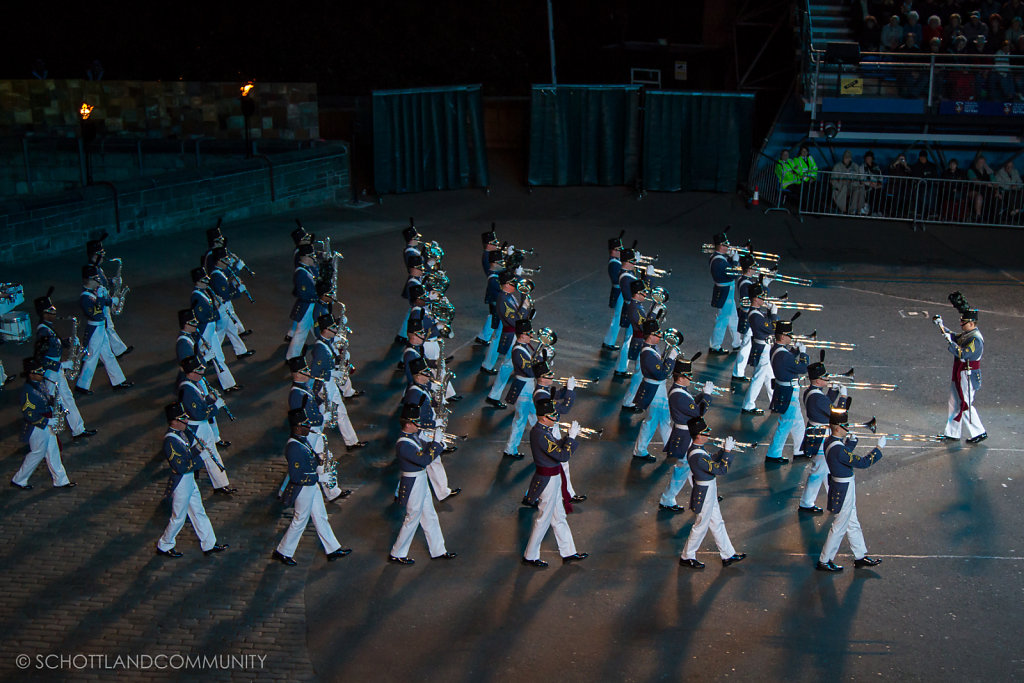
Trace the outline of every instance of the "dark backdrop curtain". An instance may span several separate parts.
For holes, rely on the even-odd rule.
[[[745,178],[749,164],[752,140],[753,95],[728,93],[699,93],[664,91],[645,92],[643,175],[645,189],[652,190],[681,191],[691,190],[732,192],[736,188],[739,178]]]
[[[489,186],[480,85],[387,91],[374,91],[372,95],[375,188],[378,193],[398,193]]]
[[[639,86],[615,85],[607,86],[553,85],[533,85],[532,92],[528,182],[532,185],[617,185],[632,184],[637,177],[639,144]]]

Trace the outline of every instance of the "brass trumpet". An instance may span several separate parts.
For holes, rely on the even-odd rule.
[[[639,255],[636,259],[636,263],[643,266],[650,265],[658,261],[660,257],[657,254],[653,256]]]
[[[596,382],[596,380],[589,379],[585,378],[576,378],[575,380],[576,388],[582,389],[586,389],[592,384]],[[557,380],[559,383],[566,384],[569,378],[567,377],[562,377]]]
[[[781,256],[776,254],[765,252],[751,250],[745,247],[734,247],[737,252],[742,253],[748,253],[756,259],[766,261],[773,261],[777,262],[781,260]],[[701,252],[707,254],[713,254],[716,250],[713,244],[706,243],[702,245]]]
[[[672,269],[666,269],[650,268],[650,274],[652,277],[663,278],[671,277]]]
[[[870,430],[871,434],[875,435],[877,428],[877,419],[874,415],[870,420],[862,423],[854,423],[847,425],[850,427],[865,427]],[[807,430],[813,433],[821,433],[829,431],[829,425],[823,425],[810,427]],[[847,430],[851,433],[859,437],[868,435],[864,433],[856,433],[851,430]]]
[[[779,283],[803,286],[813,286],[813,280],[780,274],[776,270],[762,267],[754,267],[755,273]],[[726,270],[731,275],[738,276],[741,272],[740,268],[733,266]]]
[[[599,439],[603,432],[603,428],[596,429],[584,427],[580,427],[579,436],[582,438],[590,438]],[[561,429],[568,431],[571,427],[571,422],[559,422],[558,425]]]
[[[712,381],[713,387],[712,395],[717,396],[728,394],[732,394],[733,390],[728,387],[714,385],[714,382],[711,380],[695,380],[695,384],[699,386],[699,388],[703,389],[703,384],[708,381]]]
[[[759,444],[756,442],[751,443],[749,442],[745,442],[735,441],[735,446],[732,452],[744,452],[747,450],[753,450],[757,448]],[[722,437],[708,437],[708,441],[717,445],[723,448],[726,439]]]

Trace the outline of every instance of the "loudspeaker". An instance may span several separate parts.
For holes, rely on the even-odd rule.
[[[842,42],[832,42],[827,44],[824,57],[825,63],[842,64],[856,64],[860,62],[860,47],[857,42],[847,41]]]

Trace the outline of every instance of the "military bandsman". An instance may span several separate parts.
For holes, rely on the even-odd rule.
[[[773,303],[766,309],[764,299],[765,291],[762,284],[754,283],[746,289],[751,303],[748,309],[746,318],[751,336],[751,348],[749,354],[749,364],[755,368],[741,410],[742,414],[753,415],[763,415],[765,411],[755,405],[763,388],[766,391],[770,402],[773,395],[771,382],[774,378],[771,362],[771,341],[777,316],[777,306]]]
[[[767,463],[785,463],[789,461],[782,454],[787,438],[792,438],[795,457],[802,454],[801,447],[804,431],[804,422],[800,408],[799,400],[793,400],[793,395],[799,384],[799,377],[807,372],[809,361],[805,346],[801,343],[791,348],[793,329],[792,320],[776,320],[775,325],[775,342],[772,347],[770,359],[774,376],[774,387],[770,408],[772,413],[780,415],[766,458]]]
[[[825,432],[828,428],[831,409],[848,396],[848,389],[844,386],[835,385],[829,387],[826,368],[823,361],[825,352],[821,351],[820,360],[808,366],[807,370],[810,386],[803,392],[803,401],[807,424],[803,441],[800,448],[803,457],[811,458],[812,462],[798,508],[800,514],[817,515],[823,514],[823,510],[816,505],[816,498],[828,472],[824,451]]]
[[[701,352],[697,352],[690,359],[676,358],[673,369],[673,385],[668,394],[668,406],[672,429],[664,448],[667,460],[675,460],[669,483],[662,495],[659,504],[659,509],[671,512],[683,512],[686,508],[677,504],[677,497],[686,482],[692,480],[691,472],[687,455],[692,442],[688,426],[690,420],[704,417],[712,401],[711,388],[706,381],[703,391],[696,396],[690,393],[692,379],[693,361],[700,357]]]
[[[961,312],[960,324],[962,332],[955,336],[947,330],[945,335],[950,353],[954,356],[952,377],[949,396],[947,421],[942,437],[952,440],[959,440],[965,428],[967,435],[967,443],[972,444],[979,443],[988,437],[974,403],[981,384],[980,362],[984,351],[984,338],[977,327],[978,313],[976,309],[964,308]]]
[[[19,398],[23,422],[21,433],[21,440],[28,444],[29,450],[21,466],[12,479],[11,486],[19,489],[28,490],[33,487],[28,483],[31,476],[40,463],[45,459],[55,488],[74,488],[77,484],[69,480],[61,459],[61,448],[56,432],[56,423],[59,417],[54,414],[58,408],[54,399],[50,397],[42,385],[44,374],[42,364],[35,358],[25,358],[23,362],[23,375],[26,381]]]
[[[731,226],[727,226],[724,231],[713,236],[714,252],[711,257],[709,263],[713,284],[713,293],[710,305],[718,311],[709,343],[709,353],[713,355],[727,355],[732,351],[722,348],[727,330],[731,333],[733,350],[738,350],[741,344],[741,339],[737,329],[738,319],[735,302],[735,293],[736,283],[733,277],[728,271],[732,264],[738,262],[738,255],[731,247],[727,234]]]
[[[86,327],[84,344],[87,350],[75,388],[76,394],[91,395],[91,383],[98,363],[102,362],[114,391],[132,387],[133,383],[126,379],[113,352],[108,332],[106,310],[112,302],[101,285],[101,277],[96,265],[87,265],[82,268],[83,289],[79,302],[85,317]]]
[[[71,340],[65,341],[60,338],[54,327],[57,316],[57,310],[51,299],[54,288],[50,287],[46,295],[34,300],[34,306],[39,319],[36,330],[35,357],[41,364],[44,371],[45,388],[51,397],[57,396],[67,413],[66,420],[74,439],[88,438],[98,432],[94,429],[86,429],[72,391],[68,384],[65,369],[70,368],[72,360],[62,361],[63,350],[72,348]]]

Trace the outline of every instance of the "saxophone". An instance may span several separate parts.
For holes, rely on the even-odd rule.
[[[337,406],[334,402],[330,400],[326,387],[326,381],[332,381],[329,377],[327,380],[318,380],[321,386],[317,392],[317,396],[323,403],[325,409],[323,426],[325,432],[329,429],[333,429],[337,427]]]
[[[108,261],[116,263],[116,271],[110,279],[112,287],[111,296],[114,300],[111,310],[114,315],[119,315],[123,312],[125,304],[125,300],[130,288],[124,285],[122,275],[122,267],[123,263],[121,258],[112,258]]]
[[[60,398],[59,393],[55,391],[54,396],[53,412],[54,414],[49,426],[54,435],[58,435],[63,432],[66,427],[66,418],[68,411],[64,406]]]
[[[329,447],[328,440],[326,434],[319,434],[323,440],[323,447],[324,451],[321,457],[321,461],[324,471],[327,476],[327,481],[323,483],[324,489],[328,492],[337,486],[337,463],[333,454]]]
[[[71,316],[72,324],[70,339],[70,348],[68,356],[71,366],[65,370],[65,376],[69,382],[73,383],[78,379],[87,350],[82,344],[78,336],[78,320],[76,316]]]

